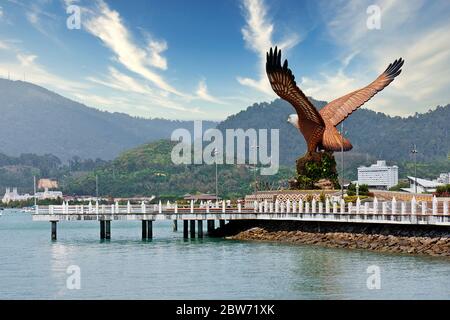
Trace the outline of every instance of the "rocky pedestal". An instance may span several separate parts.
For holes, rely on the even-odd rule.
[[[336,168],[336,162],[332,152],[316,152],[308,154],[296,160],[297,176],[289,181],[290,189],[302,189],[306,190],[317,189],[327,190],[332,189],[339,189],[340,187],[338,180],[338,176]]]

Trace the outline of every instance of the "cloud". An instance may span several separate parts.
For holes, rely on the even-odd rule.
[[[4,63],[0,64],[0,74],[7,74],[13,71],[12,76],[18,76],[22,79],[25,76],[28,81],[56,90],[67,92],[72,94],[87,89],[87,85],[76,81],[72,81],[62,77],[60,77],[50,72],[37,62],[38,58],[36,55],[17,52],[14,61],[11,63]]]
[[[155,62],[159,68],[168,66],[165,61],[160,55],[164,48],[160,43],[153,43],[153,49],[151,46],[149,51],[141,47],[134,42],[130,33],[123,23],[119,13],[117,11],[111,10],[105,2],[101,0],[97,2],[97,8],[93,10],[88,10],[87,18],[83,19],[86,30],[101,40],[105,46],[109,48],[115,55],[116,60],[129,70],[152,82],[156,86],[160,89],[179,96],[184,95],[172,86],[160,75],[150,68]]]
[[[2,19],[4,15],[4,14],[2,6],[0,6],[0,19]]]
[[[243,7],[246,24],[241,30],[246,47],[257,54],[258,59],[259,79],[254,79],[242,77],[237,77],[238,82],[243,85],[260,91],[273,97],[273,92],[267,79],[265,72],[265,62],[267,50],[274,45],[273,36],[274,26],[267,14],[267,9],[263,0],[243,0]],[[300,40],[299,36],[293,33],[277,43],[278,47],[285,52],[296,45]]]
[[[150,41],[149,43],[149,47],[150,61],[151,65],[160,69],[165,70],[167,69],[167,59],[160,54],[165,51],[168,47],[166,41],[160,41],[162,42],[154,41]]]
[[[219,104],[225,104],[224,102],[219,99],[214,97],[209,94],[207,86],[205,81],[204,79],[199,82],[198,87],[196,93],[197,97],[205,101],[214,103]]]
[[[311,75],[302,79],[301,86],[305,93],[319,99],[329,100],[334,99],[368,84],[384,71],[388,64],[402,56],[405,60],[402,74],[387,88],[363,106],[379,111],[391,114],[404,116],[417,112],[422,112],[437,105],[444,105],[450,102],[450,93],[447,89],[450,85],[450,44],[447,39],[450,22],[447,18],[450,11],[450,4],[445,1],[436,1],[432,5],[422,0],[412,1],[405,5],[403,1],[395,0],[378,1],[381,11],[381,30],[371,30],[367,28],[366,23],[368,15],[366,11],[368,6],[373,4],[373,1],[339,1],[333,6],[327,1],[322,2],[322,11],[327,27],[326,31],[335,45],[336,55],[345,57],[340,61],[340,66],[334,69],[328,66],[318,72],[317,76]]]

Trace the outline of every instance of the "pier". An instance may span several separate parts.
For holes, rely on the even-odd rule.
[[[227,206],[225,201],[195,205],[193,201],[188,206],[180,206],[176,203],[158,204],[145,204],[133,205],[128,202],[126,205],[113,204],[109,205],[102,205],[98,203],[86,205],[70,205],[66,203],[60,205],[36,206],[32,215],[33,221],[46,221],[51,223],[51,240],[57,240],[57,222],[62,221],[99,221],[100,229],[100,239],[111,240],[111,222],[118,221],[142,221],[142,239],[153,239],[153,222],[168,220],[173,221],[173,230],[177,232],[178,220],[183,222],[183,238],[203,238],[203,224],[205,220],[208,234],[214,231],[217,220],[220,228],[225,227],[226,221],[237,220],[261,220],[335,222],[375,224],[432,225],[450,227],[449,201],[446,197],[442,200],[433,197],[431,202],[411,200],[411,201],[398,201],[394,198],[390,201],[378,201],[376,197],[373,202],[362,202],[358,199],[356,203],[334,202],[327,200],[323,203],[318,201],[305,202],[301,200],[297,202],[286,201],[280,202],[256,202],[250,207],[244,207],[239,203],[234,206]]]

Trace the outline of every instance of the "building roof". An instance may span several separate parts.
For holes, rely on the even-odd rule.
[[[414,183],[416,180],[417,182],[417,184],[423,187],[428,188],[435,188],[444,184],[433,181],[419,178],[411,177],[413,176],[408,176],[408,179]]]
[[[208,194],[195,194],[193,195],[187,194],[184,196],[184,200],[204,200],[206,201],[211,200],[215,200],[220,199],[220,197],[216,197],[216,195]]]

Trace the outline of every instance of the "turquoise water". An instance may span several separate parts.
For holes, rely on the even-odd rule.
[[[154,222],[154,240],[146,242],[141,241],[140,223],[135,221],[111,223],[112,240],[100,242],[98,222],[62,222],[58,224],[58,239],[55,243],[50,240],[50,224],[46,222],[32,222],[30,214],[4,210],[0,220],[0,299],[450,299],[450,259],[376,253],[364,251],[325,248],[311,246],[209,239],[182,240],[182,231],[173,233],[169,222]],[[67,268],[72,265],[79,265],[81,273],[81,288],[77,290],[66,288]],[[367,268],[371,265],[380,266],[381,289],[368,290],[366,283],[368,277]]]

